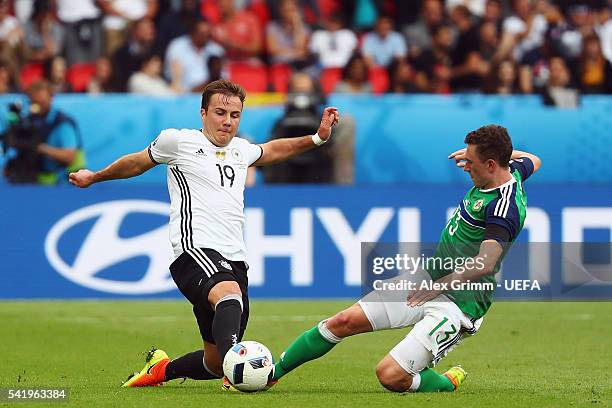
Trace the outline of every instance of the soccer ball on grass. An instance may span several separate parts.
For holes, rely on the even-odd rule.
[[[224,359],[223,366],[223,370],[225,375],[233,386],[240,391],[247,392],[252,392],[259,391],[265,388],[268,383],[272,378],[274,365],[272,354],[267,347],[255,341],[243,341],[233,346],[227,353]]]

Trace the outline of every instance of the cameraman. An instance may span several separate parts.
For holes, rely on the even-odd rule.
[[[282,137],[289,137],[315,133],[319,127],[320,108],[324,102],[323,97],[315,88],[313,81],[308,74],[299,72],[292,75],[290,80],[288,98],[284,116],[277,121],[273,128],[270,140]],[[334,164],[333,142],[320,147],[315,151],[307,152],[281,163],[262,168],[265,183],[334,183],[334,174],[333,170]]]
[[[6,164],[5,175],[9,181],[15,183],[36,183],[46,185],[53,185],[66,182],[68,173],[85,167],[85,161],[79,129],[74,119],[52,106],[53,92],[50,84],[46,81],[37,81],[26,90],[30,103],[30,110],[26,117],[20,118],[20,123],[8,131],[11,135],[5,142],[13,151],[13,158]],[[19,127],[19,131],[14,130]]]

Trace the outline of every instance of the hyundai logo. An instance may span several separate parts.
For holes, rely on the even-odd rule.
[[[118,294],[135,295],[153,294],[173,290],[175,286],[169,273],[168,268],[173,258],[168,236],[168,228],[166,224],[136,237],[125,238],[119,237],[119,230],[127,215],[134,213],[145,213],[168,216],[169,212],[169,204],[161,202],[146,200],[120,200],[101,203],[82,208],[69,214],[60,220],[50,229],[45,241],[45,251],[47,258],[54,269],[63,276],[71,281],[83,286],[100,291]],[[124,261],[143,255],[149,257],[149,266],[143,277],[137,281],[122,281],[106,279],[96,276],[103,270]],[[60,255],[57,247],[68,230],[82,223],[97,218],[83,241],[72,264],[68,264]]]

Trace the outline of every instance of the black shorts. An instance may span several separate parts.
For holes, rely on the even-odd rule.
[[[200,249],[216,267],[217,271],[212,272],[209,267],[205,272],[189,253],[184,252],[171,264],[170,269],[173,280],[181,292],[193,305],[193,311],[197,321],[202,339],[209,343],[216,344],[212,335],[212,327],[215,311],[208,301],[208,295],[210,291],[218,282],[231,281],[237,282],[242,293],[243,308],[239,338],[241,340],[247,325],[249,316],[248,281],[247,273],[248,265],[244,262],[227,260],[215,250],[207,248]]]

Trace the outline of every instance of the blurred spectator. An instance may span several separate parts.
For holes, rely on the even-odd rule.
[[[309,24],[317,24],[321,16],[321,12],[319,7],[318,0],[297,0],[298,6],[304,20]],[[267,8],[269,10],[271,19],[276,20],[280,20],[280,4],[284,0],[266,0]]]
[[[9,66],[6,62],[0,60],[0,94],[13,93],[17,92],[18,90],[16,82],[12,72]]]
[[[543,90],[544,101],[545,105],[554,106],[562,108],[576,108],[579,104],[579,95],[578,91],[571,83],[571,79],[570,72],[563,58],[555,56],[550,58],[548,63],[550,72],[548,82],[546,86]]]
[[[303,21],[296,0],[282,0],[280,3],[280,20],[269,22],[266,28],[267,44],[267,48],[270,55],[272,64],[288,64],[297,69],[302,69],[310,64],[308,46],[308,42],[310,35],[310,30]]]
[[[498,64],[492,67],[489,78],[484,88],[484,92],[488,94],[506,95],[519,94],[518,71],[516,63],[511,59],[509,58],[502,61]]]
[[[451,84],[453,91],[473,91],[482,89],[483,79],[488,73],[489,69],[489,64],[482,57],[480,53],[480,35],[478,27],[475,23],[468,8],[460,4],[451,10],[451,20],[458,29],[459,34],[455,46],[451,55],[452,59],[453,68]]]
[[[485,22],[480,25],[479,31],[479,49],[482,59],[488,62],[492,61],[496,53],[499,42],[499,32],[495,24],[491,22]]]
[[[365,59],[360,55],[356,54],[351,58],[343,69],[342,76],[342,80],[334,87],[334,92],[339,93],[358,93],[363,94],[372,93],[372,87],[368,80],[368,68]]]
[[[180,3],[180,9],[169,13],[162,16],[159,23],[159,28],[158,41],[161,53],[165,54],[165,53],[170,42],[174,39],[189,33],[189,29],[201,18],[199,0],[182,0]]]
[[[422,92],[422,90],[417,83],[417,73],[409,63],[404,59],[400,59],[394,61],[388,68],[390,84],[389,91],[391,93],[403,94],[404,93],[413,93]]]
[[[223,78],[224,76],[224,61],[222,57],[215,55],[211,55],[207,61],[208,75],[207,84]]]
[[[13,0],[13,8],[14,14],[22,24],[25,24],[31,17],[33,13],[34,4],[36,0]]]
[[[433,48],[424,50],[414,63],[418,78],[418,83],[424,84],[426,91],[434,93],[450,93],[450,82],[452,71],[451,55],[450,54],[453,39],[451,27],[443,24],[436,27],[433,32]]]
[[[586,5],[575,5],[569,8],[569,18],[560,30],[561,31],[558,35],[558,50],[565,59],[573,59],[579,57],[582,51],[583,37],[594,34],[594,14]]]
[[[367,30],[371,30],[374,26],[379,14],[383,11],[385,0],[340,0],[341,8],[346,16],[348,17],[347,25],[359,33]]]
[[[22,49],[24,33],[21,25],[18,19],[9,14],[9,0],[0,0],[0,56],[4,61],[8,63],[12,70],[16,75],[22,58]]]
[[[59,20],[62,24],[65,32],[64,48],[67,65],[70,66],[76,63],[92,62],[102,55],[103,45],[103,36],[101,22],[101,12],[97,5],[97,0],[54,0],[57,5],[57,15]]]
[[[152,53],[143,57],[141,61],[141,66],[139,70],[131,76],[128,82],[128,91],[132,93],[154,96],[171,96],[180,93],[182,89],[180,83],[169,84],[161,77],[162,69],[162,59],[158,54]]]
[[[423,50],[430,49],[433,44],[432,38],[434,28],[438,26],[444,22],[444,10],[440,0],[424,0],[422,6],[419,20],[404,29],[404,33],[406,37],[411,56],[418,56]]]
[[[612,12],[607,10],[601,12],[601,15],[606,17],[608,19],[603,21],[598,30],[600,41],[602,47],[602,51],[607,60],[612,63]]]
[[[482,17],[482,23],[490,23],[494,24],[498,31],[502,29],[503,6],[501,0],[487,0],[485,6],[484,13]]]
[[[35,1],[31,19],[25,23],[25,41],[28,61],[36,62],[40,62],[48,59],[55,55],[63,54],[64,32],[60,23],[55,19],[54,12],[48,0]]]
[[[485,11],[487,0],[445,0],[446,9],[449,11],[453,10],[457,6],[464,6],[469,10],[471,14],[478,17],[482,17],[485,13]]]
[[[122,47],[126,40],[129,25],[144,18],[154,20],[158,7],[158,0],[98,0],[98,4],[102,9],[105,15],[103,21],[103,25],[105,33],[105,53],[109,56],[113,55],[115,51]]]
[[[511,54],[520,64],[532,64],[539,57],[536,54],[539,48],[543,45],[546,31],[548,25],[545,17],[536,10],[529,0],[513,0],[513,14],[504,20],[503,25],[503,35],[498,54],[498,59],[502,59]]]
[[[312,36],[309,45],[311,52],[317,55],[320,66],[324,68],[337,67],[344,67],[351,57],[357,46],[357,38],[354,32],[344,27],[343,16],[337,13],[333,13],[322,21],[323,29],[315,31]]]
[[[263,29],[259,21],[255,15],[247,10],[237,10],[234,3],[235,0],[219,0],[219,6],[221,13],[221,21],[213,26],[212,35],[214,40],[224,48],[226,59],[230,62],[243,62],[260,63],[259,55],[263,50]]]
[[[387,67],[396,60],[406,58],[407,54],[407,49],[404,37],[399,33],[393,30],[393,20],[387,16],[381,16],[377,21],[374,31],[366,34],[363,39],[362,48],[362,52],[369,66],[377,65]]]
[[[583,48],[582,53],[576,64],[572,64],[577,68],[576,76],[579,86],[582,93],[588,93],[607,94],[612,93],[612,65],[603,55],[599,38],[594,34],[583,39]]]
[[[118,84],[113,69],[112,61],[107,57],[103,56],[96,61],[96,71],[89,84],[87,89],[88,93],[92,94],[111,93],[120,92],[121,88]]]
[[[315,133],[319,127],[321,105],[323,101],[322,96],[316,90],[312,80],[306,73],[296,73],[291,77],[289,85],[289,93],[284,115],[274,124],[270,140],[286,137],[297,137]],[[333,171],[334,165],[332,145],[336,144],[335,137],[331,142],[284,162],[275,165],[262,168],[265,183],[331,183],[334,175]]]
[[[67,93],[72,92],[71,86],[67,80],[67,69],[66,60],[62,57],[56,55],[44,63],[44,75],[50,86],[53,94],[62,93]]]
[[[116,52],[112,59],[118,82],[122,89],[126,89],[127,82],[131,75],[138,70],[142,62],[142,58],[155,50],[156,42],[156,32],[153,20],[148,18],[144,18],[133,24],[131,32],[130,40],[120,48]]]
[[[189,35],[182,36],[173,40],[170,44],[167,50],[165,60],[165,75],[173,83],[180,83],[185,92],[200,92],[209,81],[209,74],[207,62],[211,56],[224,56],[224,50],[220,45],[211,40],[211,29],[209,24],[205,21],[199,21],[192,28]]]

